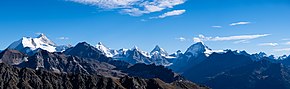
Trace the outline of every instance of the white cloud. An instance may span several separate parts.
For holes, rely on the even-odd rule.
[[[60,37],[57,39],[62,40],[68,40],[70,38],[66,37]]]
[[[289,41],[290,39],[288,38],[285,38],[280,40],[284,41]]]
[[[129,9],[123,9],[122,8],[121,13],[123,13],[133,16],[140,16],[144,14],[144,13],[148,13],[150,12],[143,11],[137,8],[131,8]]]
[[[248,41],[249,40],[258,38],[268,36],[271,34],[257,34],[255,35],[244,35],[232,36],[218,37],[220,36],[214,37],[207,37],[203,35],[200,35],[197,37],[192,38],[195,40],[193,41],[237,41],[233,43],[243,43]]]
[[[280,44],[276,43],[261,43],[257,45],[261,46],[278,46]]]
[[[101,8],[109,9],[118,8],[124,8],[129,7],[135,3],[139,1],[140,0],[68,0],[66,1],[71,1],[84,4],[88,5],[92,5],[97,6]]]
[[[210,26],[213,28],[222,28],[222,26]]]
[[[230,26],[242,25],[246,25],[252,23],[250,22],[234,22],[236,23],[231,23]]]
[[[164,18],[170,16],[175,16],[180,15],[184,13],[185,13],[186,10],[172,10],[174,11],[170,11],[163,14],[157,17],[151,17],[151,19],[158,18]]]
[[[234,42],[235,44],[244,43],[250,43],[250,41],[246,40],[239,40]]]
[[[200,42],[201,42],[203,41],[199,38],[193,38],[193,40],[195,43]]]
[[[290,48],[282,48],[280,49],[275,49],[273,50],[279,52],[282,51],[290,51]]]
[[[285,45],[290,45],[290,42],[286,42]]]
[[[178,37],[180,38],[176,38],[177,40],[182,41],[186,41],[187,39],[183,37]]]
[[[132,16],[139,16],[145,14],[150,14],[148,13],[163,11],[161,10],[172,8],[177,5],[183,4],[186,0],[69,0],[67,1],[71,1],[88,5],[98,6],[97,7],[105,9],[112,9],[120,11],[122,13],[128,14]]]

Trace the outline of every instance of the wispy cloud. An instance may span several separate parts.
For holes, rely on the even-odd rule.
[[[287,45],[290,45],[290,42],[286,42],[283,44]]]
[[[289,41],[290,39],[288,38],[285,38],[280,40],[284,41]]]
[[[220,36],[214,37],[207,37],[203,35],[199,35],[198,37],[194,37],[194,40],[198,41],[196,40],[205,41],[241,41],[239,40],[245,41],[258,38],[268,36],[271,34],[257,34],[255,35],[242,35],[232,36],[218,37]]]
[[[250,41],[246,40],[240,40],[232,42],[235,44],[244,43],[250,43]]]
[[[275,49],[273,50],[279,52],[282,51],[290,51],[290,48],[282,48],[280,49]]]
[[[148,20],[144,19],[139,20],[142,22],[146,22]]]
[[[122,13],[128,14],[132,16],[139,16],[145,14],[149,14],[149,13],[162,11],[166,9],[172,9],[174,6],[179,5],[185,3],[186,0],[66,0],[69,1],[80,3],[87,5],[91,5],[104,9],[113,9],[118,11]]]
[[[261,46],[278,46],[280,44],[276,43],[261,43],[257,45]]]
[[[151,19],[158,18],[163,18],[171,16],[175,16],[180,15],[184,13],[185,13],[186,10],[172,10],[174,11],[170,11],[163,14],[157,17],[151,17]]]
[[[176,38],[177,40],[182,41],[186,41],[187,39],[183,37],[178,37],[180,38]]]
[[[242,25],[246,25],[252,23],[250,22],[234,22],[236,23],[231,23],[230,26]]]
[[[210,26],[213,28],[222,28],[222,26]]]
[[[56,39],[63,40],[68,40],[70,38],[66,37],[60,37]]]

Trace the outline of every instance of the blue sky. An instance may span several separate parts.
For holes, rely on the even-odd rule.
[[[196,42],[201,40],[208,46],[213,49],[230,49],[245,50],[251,53],[263,51],[269,54],[281,55],[284,54],[290,54],[290,0],[161,0],[118,0],[100,0],[105,2],[98,3],[99,0],[9,0],[5,0],[0,2],[0,25],[1,33],[0,48],[5,49],[8,45],[24,36],[35,37],[37,33],[44,33],[57,44],[70,44],[74,45],[81,41],[85,41],[93,45],[99,42],[103,43],[109,47],[114,49],[125,48],[131,48],[135,45],[141,49],[147,51],[152,50],[155,45],[159,45],[171,53],[179,49],[184,52],[188,47]]]

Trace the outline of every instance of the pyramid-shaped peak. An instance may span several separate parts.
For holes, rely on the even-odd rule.
[[[153,50],[154,52],[154,50],[157,51],[164,50],[158,45],[157,44]]]
[[[138,50],[140,49],[136,46],[133,46],[132,50]]]
[[[40,33],[37,37],[38,38],[47,38],[45,34],[44,33]]]
[[[158,45],[156,45],[154,49],[153,48],[152,52],[156,51],[161,52],[159,51],[164,51],[165,52],[165,50],[164,50]]]
[[[206,45],[202,42],[198,42],[192,45],[200,45],[204,46]]]
[[[202,42],[197,42],[193,44],[189,47],[195,47],[193,46],[197,47],[198,45],[198,47],[207,48],[207,46]]]
[[[40,39],[41,41],[50,45],[56,46],[56,44],[52,41],[49,39],[48,38],[45,34],[41,33],[41,35],[40,33],[38,37],[37,35],[37,39]]]
[[[77,46],[92,46],[86,42],[81,42],[76,45]]]
[[[202,53],[206,51],[211,50],[211,49],[206,46],[203,42],[198,42],[194,44],[189,47],[185,53],[189,53],[187,52],[194,53]]]
[[[155,48],[160,49],[160,46],[158,45],[156,45]]]
[[[152,55],[157,53],[165,55],[168,55],[168,53],[158,45],[156,45],[154,49],[149,53],[152,54]]]

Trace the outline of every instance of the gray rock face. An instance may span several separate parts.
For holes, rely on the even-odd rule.
[[[75,56],[69,56],[62,53],[51,53],[44,50],[41,50],[34,55],[30,57],[29,58],[27,62],[24,62],[17,66],[22,68],[26,67],[38,70],[39,69],[44,69],[58,73],[75,73],[92,74],[103,75],[109,77],[120,77],[126,75],[126,74],[119,72],[121,71],[115,70],[114,70],[116,67],[107,63],[103,62],[100,62],[97,60],[92,59],[88,58],[83,58]]]
[[[7,49],[3,51],[0,53],[0,63],[6,63],[10,65],[17,65],[23,62],[28,60],[28,58],[27,60],[28,56],[16,50],[11,50]]]
[[[200,86],[190,82],[186,82],[180,81],[169,84],[170,83],[165,83],[162,81],[158,79],[143,79],[136,77],[130,77],[126,76],[119,79],[112,78],[101,76],[94,75],[80,74],[74,74],[54,73],[49,71],[41,70],[43,69],[35,70],[24,68],[20,69],[20,68],[13,67],[3,63],[1,63],[0,66],[0,88],[3,89],[209,89],[206,87]]]

